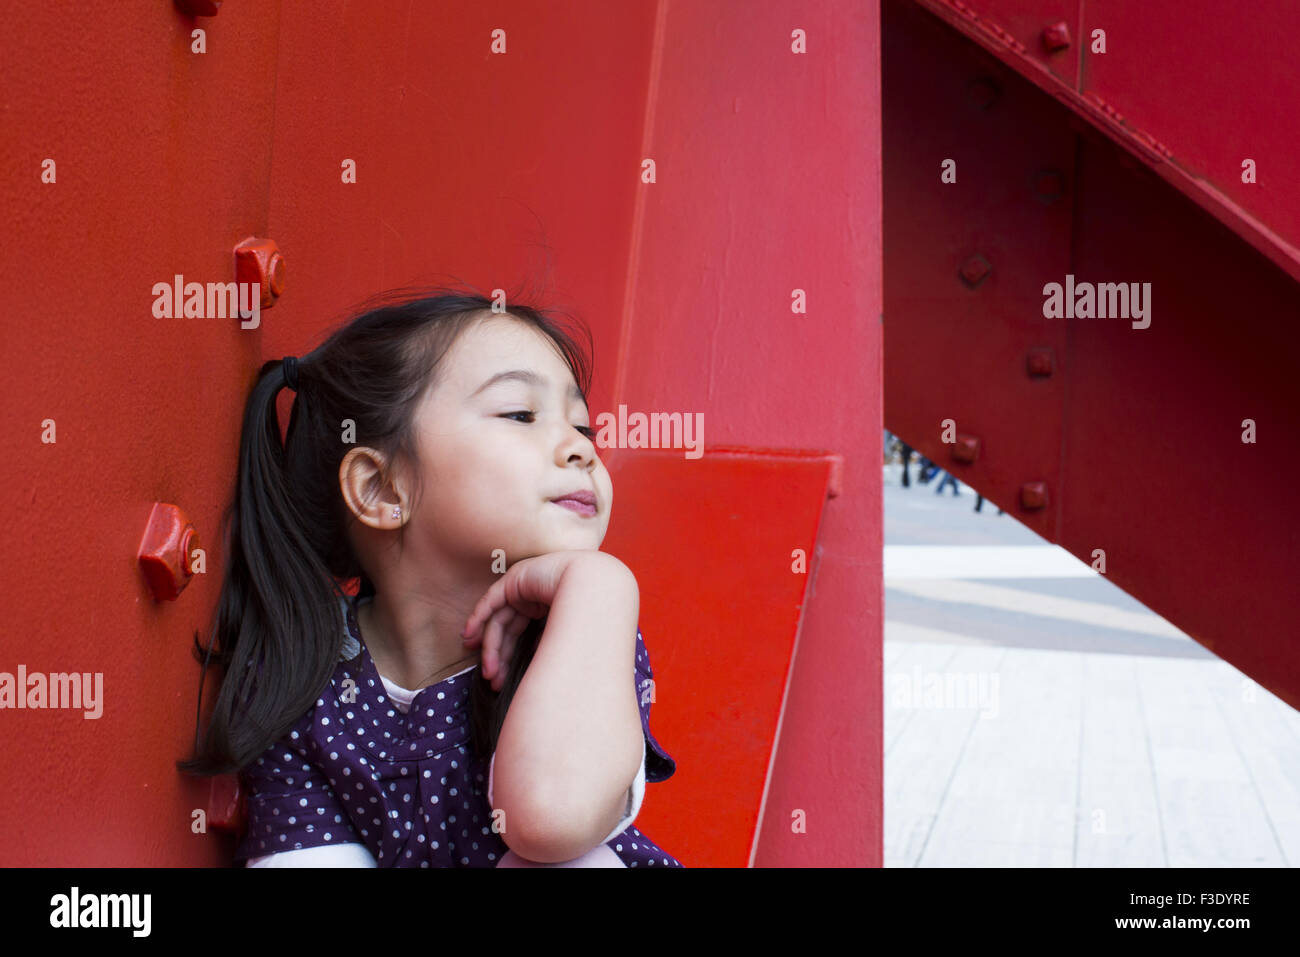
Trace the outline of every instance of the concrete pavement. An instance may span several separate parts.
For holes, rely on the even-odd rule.
[[[977,514],[971,488],[935,495],[936,482],[902,489],[899,466],[885,466],[885,866],[1293,866],[1300,862],[1300,714],[1064,551],[1043,541],[988,500]]]

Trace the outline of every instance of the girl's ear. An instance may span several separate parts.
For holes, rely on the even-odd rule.
[[[386,530],[396,528],[405,522],[406,505],[409,500],[385,478],[387,463],[383,453],[368,447],[356,447],[347,452],[340,464],[339,471],[340,490],[346,506],[361,522],[373,528]]]

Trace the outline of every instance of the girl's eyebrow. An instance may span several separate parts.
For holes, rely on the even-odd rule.
[[[518,369],[500,372],[494,375],[487,380],[471,394],[471,398],[493,385],[503,381],[519,381],[529,385],[540,387],[544,389],[549,387],[549,379],[532,370]],[[575,383],[571,385],[568,395],[571,399],[586,403],[583,394]]]

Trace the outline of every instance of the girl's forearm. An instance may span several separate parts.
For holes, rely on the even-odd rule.
[[[608,553],[593,552],[574,561],[564,571],[535,654],[514,695],[497,744],[494,786],[495,807],[506,810],[504,838],[518,854],[542,863],[570,860],[594,848],[623,816],[628,789],[639,770],[644,744],[633,676],[640,594],[633,574]]]

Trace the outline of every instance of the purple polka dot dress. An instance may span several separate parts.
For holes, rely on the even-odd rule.
[[[380,867],[495,867],[510,848],[493,830],[486,769],[474,771],[469,730],[469,698],[473,668],[416,692],[406,714],[394,704],[360,636],[355,598],[344,598],[339,609],[346,632],[344,652],[325,692],[290,731],[240,773],[247,798],[247,831],[235,851],[236,862],[292,850],[350,843],[362,843]],[[664,781],[675,772],[675,761],[656,741],[649,728],[651,667],[639,627],[634,677],[646,746],[645,781]],[[684,866],[631,825],[607,843],[627,867],[680,867]]]

